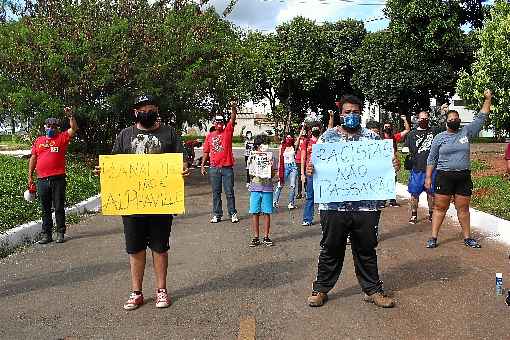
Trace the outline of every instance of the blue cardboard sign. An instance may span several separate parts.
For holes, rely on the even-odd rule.
[[[314,144],[312,151],[312,162],[314,166],[313,186],[315,203],[326,203],[339,202],[394,199],[396,195],[395,184],[395,172],[392,161],[394,153],[392,140],[366,140],[360,141]]]

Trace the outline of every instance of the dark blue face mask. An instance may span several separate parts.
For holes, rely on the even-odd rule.
[[[55,130],[57,129],[50,128],[46,128],[46,135],[48,138],[52,138],[55,137],[57,131]]]
[[[343,117],[343,123],[342,125],[346,128],[350,130],[354,130],[358,129],[361,125],[361,116],[359,113],[351,112],[349,113]]]

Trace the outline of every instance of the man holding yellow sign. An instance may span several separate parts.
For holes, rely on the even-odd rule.
[[[181,142],[174,128],[162,125],[158,120],[159,107],[155,98],[149,95],[137,97],[134,107],[134,113],[136,124],[121,131],[117,137],[112,152],[113,156],[101,156],[97,172],[101,174],[101,190],[103,215],[122,215],[127,252],[130,259],[132,286],[132,292],[124,305],[124,309],[133,310],[143,305],[142,285],[145,267],[147,246],[152,251],[157,290],[155,300],[157,308],[167,308],[171,303],[166,286],[169,243],[173,214],[184,212],[184,184],[183,177],[189,174],[186,163],[183,162]]]

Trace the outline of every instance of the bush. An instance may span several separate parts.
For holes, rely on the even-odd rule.
[[[0,211],[0,232],[30,221],[41,219],[41,211],[39,202],[29,203],[23,199],[23,193],[27,187],[28,160],[7,156],[0,155],[0,201],[2,209]],[[92,175],[91,168],[84,161],[83,157],[70,154],[68,154],[67,167],[67,178],[66,207],[73,205],[85,199],[95,195],[99,192],[99,182],[98,178]]]

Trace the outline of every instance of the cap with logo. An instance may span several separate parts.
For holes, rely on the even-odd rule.
[[[45,125],[49,126],[53,125],[60,126],[60,122],[59,119],[51,117],[45,120]]]
[[[140,96],[139,96],[135,99],[133,107],[136,108],[137,108],[144,105],[150,105],[150,104],[158,106],[158,102],[155,96],[149,94],[145,94]]]

